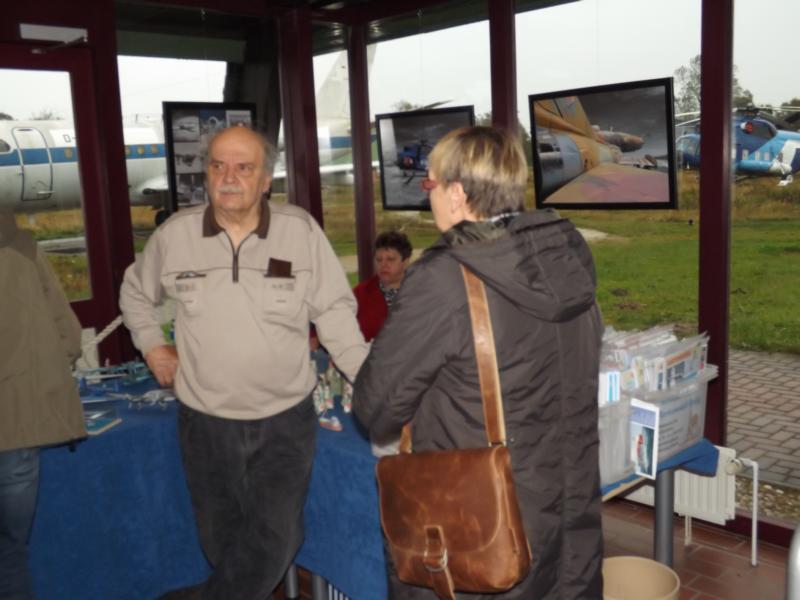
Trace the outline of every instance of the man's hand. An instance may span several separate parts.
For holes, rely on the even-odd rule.
[[[163,387],[172,387],[179,362],[177,352],[175,346],[165,344],[151,349],[145,356],[145,360],[150,370],[158,382]]]

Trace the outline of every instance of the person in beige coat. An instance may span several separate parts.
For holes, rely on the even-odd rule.
[[[207,582],[167,593],[164,598],[259,600],[268,597],[281,580],[303,539],[303,507],[314,455],[317,425],[311,395],[317,379],[309,357],[309,325],[313,323],[320,341],[332,355],[338,368],[352,381],[368,351],[356,319],[356,303],[343,270],[321,228],[303,208],[267,201],[277,151],[258,133],[244,127],[230,127],[210,140],[206,167],[210,204],[181,210],[158,228],[126,274],[119,298],[125,322],[151,370],[162,385],[174,385],[179,401],[178,436],[201,544],[214,570]],[[168,297],[176,302],[175,346],[165,345],[155,309]]]
[[[31,580],[27,564],[27,541],[33,523],[39,479],[39,447],[65,442],[86,436],[82,409],[76,383],[71,374],[71,365],[81,354],[80,339],[81,327],[44,255],[30,235],[17,228],[14,216],[10,211],[0,209],[0,346],[0,598],[32,599]]]

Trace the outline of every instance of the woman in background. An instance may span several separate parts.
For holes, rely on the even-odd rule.
[[[358,305],[357,319],[366,341],[371,341],[379,333],[388,314],[389,309],[401,285],[412,254],[412,245],[405,234],[395,231],[380,233],[375,242],[375,254],[376,274],[360,283],[353,289]]]
[[[389,318],[356,379],[353,407],[358,417],[373,435],[397,435],[404,424],[411,421],[414,451],[484,447],[486,435],[470,317],[461,264],[473,272],[485,285],[494,336],[513,477],[533,561],[529,576],[507,592],[485,596],[492,599],[589,600],[602,598],[602,542],[596,394],[602,325],[595,299],[595,271],[590,250],[575,226],[551,210],[523,212],[528,169],[519,141],[505,130],[472,126],[447,133],[429,155],[429,174],[422,184],[429,193],[435,222],[443,236],[410,267]],[[388,559],[390,599],[436,599],[433,590],[401,583]],[[459,593],[458,598],[476,598],[481,596]]]

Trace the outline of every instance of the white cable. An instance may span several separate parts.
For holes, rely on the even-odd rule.
[[[122,315],[119,315],[107,326],[91,340],[82,346],[82,354],[85,355],[92,347],[96,347],[98,345],[112,333],[123,321]]]

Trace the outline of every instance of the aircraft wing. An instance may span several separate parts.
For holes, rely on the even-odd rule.
[[[551,203],[566,204],[618,203],[669,203],[669,181],[666,173],[611,163],[606,163],[598,166],[580,175],[547,197],[543,205]]]

